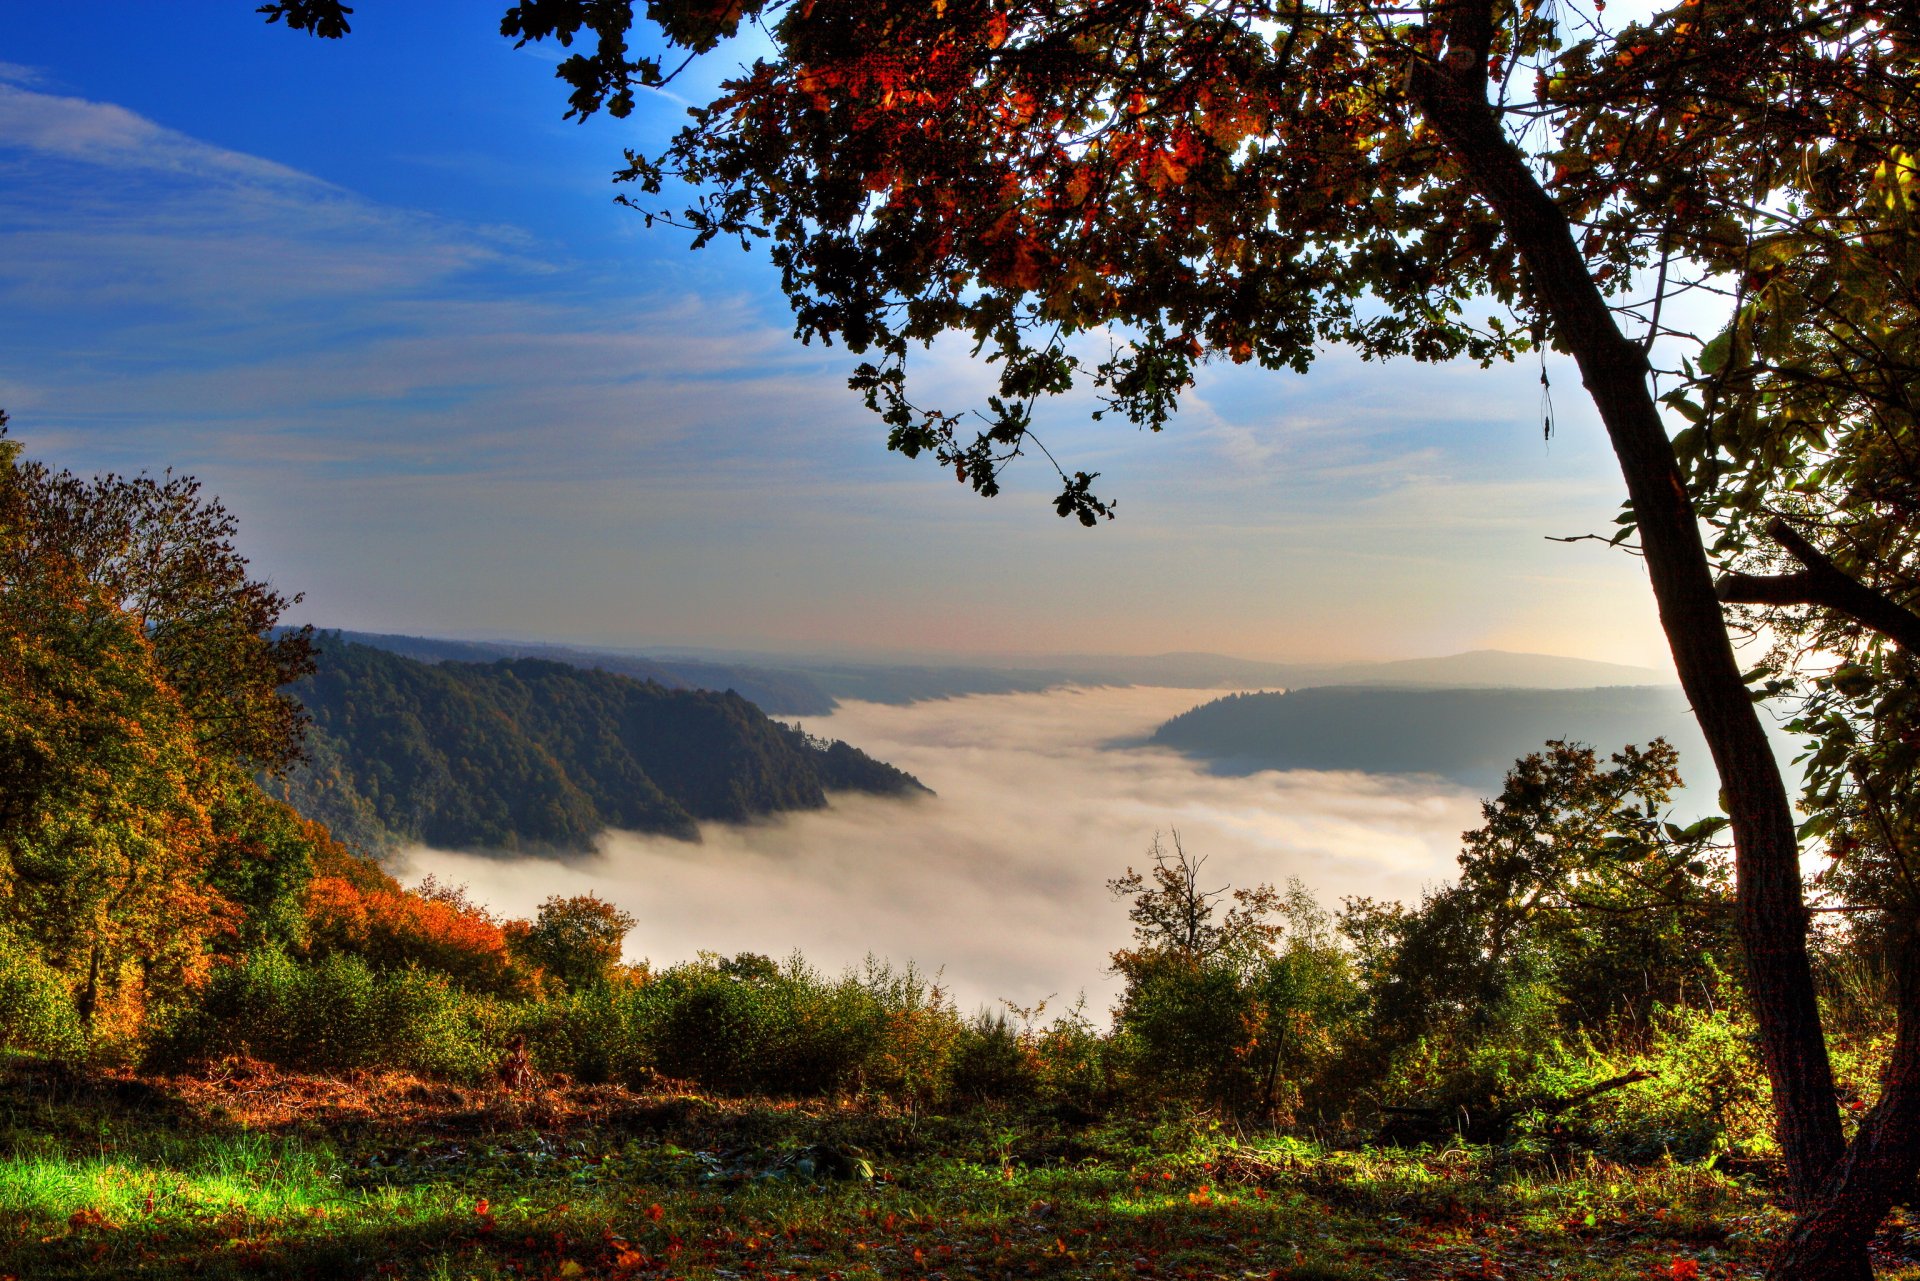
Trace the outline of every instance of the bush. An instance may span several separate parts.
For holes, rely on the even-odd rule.
[[[1238,1110],[1252,1105],[1264,1079],[1256,1053],[1263,1020],[1254,988],[1232,964],[1204,962],[1172,952],[1137,959],[1130,971],[1115,1044],[1131,1093],[1164,1098],[1199,1098]]]
[[[1582,1122],[1589,1142],[1625,1159],[1649,1159],[1667,1155],[1687,1161],[1725,1154],[1748,1160],[1773,1154],[1771,1092],[1754,1050],[1756,1035],[1751,1016],[1740,1008],[1720,1005],[1713,1007],[1657,1007],[1652,1016],[1648,1045],[1631,1065],[1654,1074],[1647,1080],[1596,1100]]]
[[[1202,858],[1188,853],[1175,834],[1171,853],[1157,839],[1149,851],[1153,858],[1152,881],[1135,871],[1108,884],[1114,894],[1130,898],[1136,946],[1113,953],[1113,971],[1127,980],[1112,1045],[1114,1066],[1130,1091],[1156,1099],[1200,1100],[1239,1113],[1291,1118],[1310,1082],[1332,1058],[1337,1040],[1354,1013],[1359,995],[1349,954],[1333,940],[1332,920],[1296,878],[1283,891],[1264,885],[1232,892],[1232,906],[1216,921],[1216,911],[1229,890],[1203,891]]]
[[[380,1066],[435,1073],[473,1081],[483,1079],[500,1056],[506,1019],[494,1003],[459,992],[445,977],[417,970],[375,971],[358,957],[336,953],[308,965],[276,949],[261,949],[219,970],[195,1003],[176,1013],[155,1043],[151,1057],[164,1064],[242,1054],[287,1067],[322,1070]]]
[[[469,901],[462,888],[437,886],[430,879],[416,892],[361,888],[343,876],[316,877],[307,891],[309,954],[318,959],[341,954],[361,958],[375,969],[396,971],[412,966],[439,972],[469,991],[498,996],[524,995],[531,990],[531,977],[510,954],[507,935],[487,911]]]
[[[63,1058],[79,1056],[85,1049],[86,1037],[70,990],[61,975],[34,955],[27,946],[5,933],[0,933],[0,1048],[36,1053]]]
[[[960,1020],[940,992],[910,969],[898,972],[870,960],[865,970],[829,982],[797,957],[778,968],[765,958],[747,955],[727,961],[712,958],[666,971],[657,983],[657,1020],[649,1032],[657,1067],[666,1075],[690,1078],[720,1089],[796,1096],[868,1090],[928,1097],[942,1089]]]
[[[982,1011],[958,1030],[951,1056],[950,1083],[953,1096],[971,1102],[1024,1099],[1036,1094],[1039,1084],[1038,1064],[1028,1039],[1020,1034],[1003,1011]]]
[[[1038,1096],[1042,1101],[1092,1110],[1109,1102],[1115,1095],[1109,1042],[1098,1034],[1086,1015],[1084,998],[1039,1030],[1026,1032],[1034,1062]]]
[[[744,954],[727,960],[711,955],[633,984],[596,987],[526,1009],[523,1026],[535,1064],[545,1072],[563,1071],[582,1080],[644,1084],[655,1072],[725,1092],[798,1096],[870,1091],[898,1097],[930,1098],[944,1092],[962,1024],[939,988],[909,969],[897,971],[877,962],[829,981],[796,957],[783,967],[760,955]]]
[[[1504,987],[1488,994],[1486,1003],[1446,1019],[1431,1019],[1416,1038],[1402,1039],[1393,1028],[1370,1044],[1354,1046],[1353,1060],[1371,1066],[1378,1096],[1387,1103],[1422,1106],[1471,1117],[1492,1113],[1535,1091],[1536,1077],[1563,1058],[1562,1033],[1553,1016],[1560,1005],[1555,990],[1540,980],[1514,978]],[[1578,1030],[1564,1034],[1579,1040]]]
[[[637,1089],[648,1084],[654,1072],[649,1030],[657,1019],[659,994],[647,986],[635,984],[626,986],[604,986],[523,1006],[517,1030],[526,1035],[532,1063],[542,1072],[566,1074],[587,1084],[616,1083]]]

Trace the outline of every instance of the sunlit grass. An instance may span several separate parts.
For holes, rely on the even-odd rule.
[[[0,1275],[95,1281],[121,1277],[404,1277],[428,1281],[569,1276],[1107,1277],[1274,1276],[1300,1281],[1545,1275],[1581,1281],[1642,1281],[1685,1259],[1715,1279],[1754,1276],[1778,1221],[1756,1189],[1717,1171],[1670,1164],[1634,1168],[1575,1156],[1521,1161],[1494,1148],[1335,1151],[1297,1138],[1231,1133],[1207,1122],[1114,1120],[1080,1128],[1010,1112],[911,1118],[861,1107],[692,1101],[672,1117],[540,1131],[517,1115],[462,1112],[382,1128],[303,1125],[275,1134],[212,1115],[158,1118],[87,1097],[25,1105],[0,1099]],[[801,1175],[795,1157],[822,1143],[861,1145],[874,1178]]]

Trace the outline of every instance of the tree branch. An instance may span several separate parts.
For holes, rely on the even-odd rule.
[[[1920,615],[1846,574],[1783,519],[1775,518],[1767,527],[1768,534],[1805,567],[1799,572],[1777,575],[1727,574],[1716,585],[1720,600],[1729,604],[1812,605],[1833,610],[1888,638],[1911,654],[1920,654]]]

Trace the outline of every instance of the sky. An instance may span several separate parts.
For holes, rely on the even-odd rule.
[[[1209,651],[1272,659],[1415,657],[1492,646],[1667,667],[1640,564],[1625,553],[1547,539],[1610,529],[1623,490],[1570,361],[1549,357],[1557,431],[1542,439],[1540,367],[1370,365],[1334,349],[1305,377],[1211,364],[1166,433],[1086,420],[1084,401],[1043,419],[1047,444],[1070,470],[1098,471],[1120,519],[1090,531],[1053,515],[1048,474],[1030,466],[990,502],[884,447],[884,429],[844,385],[854,357],[799,344],[766,257],[688,241],[612,204],[622,148],[658,145],[695,95],[738,62],[724,51],[668,94],[645,95],[629,121],[566,122],[555,49],[511,47],[491,6],[426,0],[362,4],[346,41],[320,42],[260,23],[249,5],[62,4],[0,7],[0,402],[30,455],[80,472],[177,469],[195,474],[240,518],[242,550],[281,591],[305,593],[293,619],[358,630],[652,646],[891,654]],[[964,350],[940,346],[917,360],[925,400],[960,404],[986,385]]]
[[[746,825],[703,824],[701,843],[630,833],[605,833],[594,856],[562,862],[414,848],[401,873],[460,885],[499,913],[527,917],[551,894],[598,893],[635,916],[627,958],[664,966],[713,952],[754,951],[781,959],[796,951],[829,976],[874,957],[936,975],[965,1013],[1005,1001],[1060,1013],[1085,994],[1089,1019],[1102,1028],[1120,987],[1108,958],[1130,941],[1126,905],[1106,890],[1128,867],[1145,868],[1155,835],[1203,859],[1204,889],[1300,880],[1329,911],[1351,894],[1409,901],[1455,873],[1460,834],[1483,820],[1473,791],[1433,777],[1298,771],[1219,775],[1163,747],[1111,745],[1135,739],[1196,701],[1192,690],[1106,688],[960,698],[898,707],[850,702],[808,729],[848,739],[916,774],[936,794],[910,799],[836,794],[830,807]]]

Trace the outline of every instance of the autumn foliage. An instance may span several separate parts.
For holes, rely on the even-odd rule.
[[[381,888],[363,889],[338,876],[316,877],[306,894],[308,950],[317,957],[339,952],[360,956],[378,968],[402,969],[412,966],[444,974],[469,991],[511,996],[529,991],[533,976],[509,952],[507,933],[489,913],[455,893],[428,888],[426,893]]]

